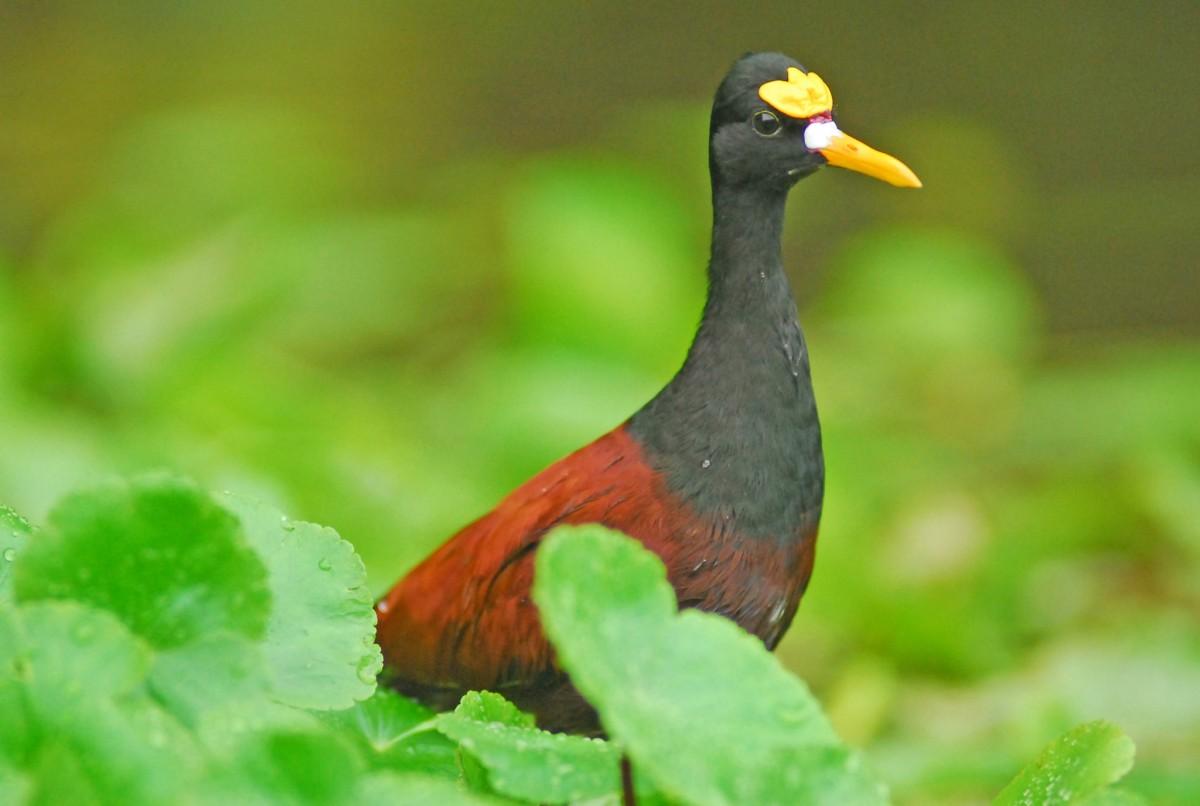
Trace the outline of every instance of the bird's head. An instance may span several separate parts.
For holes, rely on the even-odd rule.
[[[710,127],[710,162],[714,181],[731,184],[753,184],[784,189],[827,164],[854,170],[901,187],[921,187],[920,180],[904,163],[871,147],[840,131],[835,120],[832,94],[823,80],[794,60],[780,53],[755,53],[739,58],[722,82],[715,96]]]

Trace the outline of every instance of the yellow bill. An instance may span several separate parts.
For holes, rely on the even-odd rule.
[[[829,144],[817,150],[824,156],[830,165],[849,169],[884,181],[898,187],[921,188],[922,183],[913,171],[901,161],[891,155],[881,152],[838,130],[830,139]]]

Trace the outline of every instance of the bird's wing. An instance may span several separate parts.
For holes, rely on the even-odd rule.
[[[563,523],[602,523],[635,535],[661,553],[669,550],[670,536],[677,528],[678,513],[667,505],[656,474],[643,460],[640,447],[622,426],[544,470],[511,493],[492,511],[463,529],[403,578],[378,605],[378,635],[392,679],[416,686],[451,689],[519,687],[558,677],[552,650],[542,632],[531,596],[534,551],[550,528]]]

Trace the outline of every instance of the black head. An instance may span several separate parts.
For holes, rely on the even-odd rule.
[[[779,53],[751,53],[737,60],[716,92],[710,123],[710,168],[714,184],[733,185],[747,184],[785,192],[799,179],[827,164],[850,168],[900,186],[919,187],[921,183],[904,164],[842,133],[834,122],[832,96],[824,82],[797,61]]]

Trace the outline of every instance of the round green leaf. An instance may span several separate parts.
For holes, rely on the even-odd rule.
[[[151,660],[151,650],[110,614],[68,602],[45,602],[0,610],[0,755],[14,768],[24,769],[27,802],[163,803],[173,801],[184,781],[194,772],[193,745],[177,723],[144,695],[141,685]]]
[[[221,502],[240,517],[248,541],[265,563],[274,603],[263,647],[271,677],[273,697],[291,706],[319,709],[344,708],[371,695],[382,664],[382,653],[374,642],[375,615],[362,561],[351,546],[332,529],[287,518],[273,508],[230,494],[221,495]]]
[[[677,615],[674,595],[661,561],[635,541],[599,526],[557,528],[538,551],[534,595],[544,626],[574,684],[597,709],[608,732],[628,750],[636,768],[648,775],[663,792],[696,804],[882,803],[887,797],[835,735],[818,704],[801,681],[788,673],[758,640],[724,618],[692,610]]]
[[[439,732],[454,740],[486,769],[488,785],[497,793],[539,803],[563,803],[599,797],[617,792],[620,784],[618,750],[602,740],[546,732],[533,727],[533,719],[495,693],[471,692],[464,696],[456,711],[439,715],[437,725]]]
[[[259,638],[265,629],[270,600],[263,566],[244,541],[237,519],[191,483],[165,476],[152,476],[128,482],[113,482],[66,497],[51,513],[48,526],[24,552],[16,569],[15,588],[17,600],[71,599],[112,612],[132,630],[160,649],[179,646],[207,634],[225,630]]]

